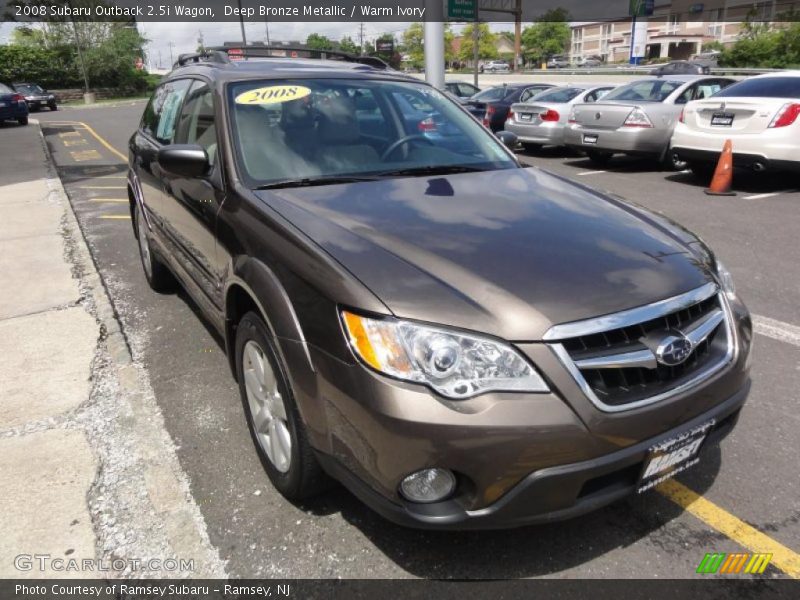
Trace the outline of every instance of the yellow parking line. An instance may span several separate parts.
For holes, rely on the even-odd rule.
[[[100,198],[93,198],[88,200],[91,202],[114,203],[127,203],[130,201],[126,199],[120,199]]]
[[[800,579],[800,554],[783,545],[675,480],[667,480],[655,488],[664,496],[711,527],[752,552],[773,554],[771,563],[794,579]]]
[[[128,215],[102,215],[98,218],[102,219],[111,220],[130,220],[131,217]]]
[[[108,142],[95,131],[92,127],[87,124],[83,122],[79,122],[88,132],[96,138],[99,143],[112,153],[119,157],[123,161],[127,163],[128,157],[116,149]]]

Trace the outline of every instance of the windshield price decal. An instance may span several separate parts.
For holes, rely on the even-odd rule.
[[[312,91],[308,88],[303,86],[289,85],[282,85],[259,88],[239,94],[235,99],[235,104],[241,104],[252,105],[280,103],[300,99],[308,96]]]

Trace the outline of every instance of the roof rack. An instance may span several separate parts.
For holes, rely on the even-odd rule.
[[[324,50],[298,46],[278,46],[264,45],[248,46],[219,46],[206,49],[205,55],[213,52],[225,55],[226,62],[230,61],[229,50],[237,50],[236,56],[246,57],[276,58],[275,52],[293,52],[310,54],[305,58],[339,60],[362,64],[378,69],[385,70],[391,68],[386,62],[378,57],[368,56],[359,56],[337,50]]]
[[[209,49],[198,53],[188,53],[179,55],[176,66],[184,66],[190,62],[198,63],[203,62],[210,62],[220,64],[227,64],[231,62],[227,54],[216,50],[217,49]]]

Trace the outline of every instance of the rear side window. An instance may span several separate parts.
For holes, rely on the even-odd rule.
[[[608,94],[608,93],[615,88],[608,87],[610,88],[600,88],[592,91],[587,94],[584,99],[584,103],[590,103],[595,102],[599,100]]]
[[[715,97],[759,97],[800,99],[800,77],[767,77],[759,78],[747,79],[732,85],[719,92]]]
[[[164,144],[172,144],[177,118],[185,95],[192,81],[187,79],[168,82],[158,87],[147,106],[143,115],[141,126],[142,131]]]
[[[0,93],[5,93],[3,94],[11,93],[15,93],[12,89],[7,86],[3,84],[0,84]]]

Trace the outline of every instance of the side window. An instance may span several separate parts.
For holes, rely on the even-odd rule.
[[[520,102],[525,102],[527,101],[541,91],[543,91],[539,88],[528,88],[523,91],[520,97]]]
[[[709,80],[698,84],[696,93],[693,99],[696,100],[704,99],[708,98],[722,89],[722,86],[718,80]]]
[[[160,107],[157,125],[152,134],[161,144],[169,144],[173,143],[174,136],[177,118],[183,102],[184,97],[192,81],[188,79],[183,79],[170,82],[163,85],[163,99],[159,97],[160,103]],[[154,106],[158,109],[159,105]]]
[[[155,138],[155,133],[157,129],[160,116],[164,101],[166,97],[166,88],[163,86],[158,86],[155,91],[144,111],[141,123],[141,131]]]
[[[688,87],[683,93],[681,93],[675,101],[675,104],[685,104],[690,101],[694,99],[694,95],[697,90],[697,84]]]
[[[214,165],[217,146],[213,94],[207,83],[195,79],[192,84],[185,101],[175,130],[174,143],[197,144],[204,148],[208,155],[210,164]]]

